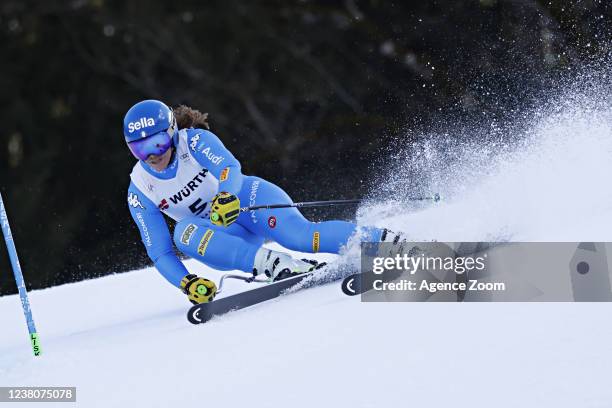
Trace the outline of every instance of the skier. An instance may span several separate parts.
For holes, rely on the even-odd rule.
[[[276,280],[292,275],[312,271],[317,265],[316,261],[294,259],[288,254],[261,247],[265,239],[272,240],[291,250],[314,253],[319,252],[338,253],[357,232],[364,240],[398,242],[399,237],[383,229],[358,227],[353,223],[342,221],[310,222],[295,208],[253,211],[240,213],[241,204],[248,206],[278,203],[292,203],[291,198],[279,187],[258,177],[243,175],[240,164],[209,129],[207,115],[185,106],[180,106],[174,111],[162,102],[155,100],[144,100],[131,107],[125,116],[123,126],[125,139],[132,154],[139,160],[134,166],[128,191],[128,205],[148,254],[158,270],[169,282],[182,290],[195,305],[213,300],[217,290],[215,283],[205,278],[190,274],[173,250],[172,243],[183,253],[217,270],[237,270],[265,275]],[[177,221],[172,240],[163,214]]]

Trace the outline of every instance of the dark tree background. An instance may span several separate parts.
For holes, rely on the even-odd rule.
[[[118,0],[26,1],[3,0],[0,5],[0,36],[3,57],[0,66],[0,182],[28,285],[37,288],[138,267],[149,262],[126,207],[126,190],[134,161],[123,141],[122,120],[126,109],[143,98],[159,98],[174,106],[184,103],[210,113],[213,130],[243,163],[244,173],[262,176],[284,187],[297,200],[356,197],[367,193],[368,175],[388,145],[410,141],[416,130],[444,115],[503,117],[547,85],[547,80],[598,55],[608,53],[612,12],[609,0],[434,0],[414,2],[371,1],[122,1]],[[16,291],[5,250],[0,257],[0,294]],[[331,215],[323,212],[310,215],[321,217]]]

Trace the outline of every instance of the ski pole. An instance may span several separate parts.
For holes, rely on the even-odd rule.
[[[4,237],[13,271],[18,290],[29,333],[34,356],[39,356],[41,352],[38,335],[34,322],[31,310],[25,283],[12,234],[3,200],[0,193],[0,220]]]
[[[324,201],[302,202],[287,204],[276,204],[260,205],[240,208],[240,212],[245,212],[254,210],[267,209],[293,208],[308,207],[333,206],[340,205],[359,204],[364,200],[358,199],[351,199],[349,200],[330,200]],[[431,200],[435,202],[440,201],[440,195],[437,193],[431,196],[413,197],[409,198],[410,201],[422,201]]]
[[[355,204],[359,204],[363,200],[357,199],[353,200],[334,200],[324,201],[302,202],[295,203],[289,204],[272,204],[244,207],[239,210],[243,212],[254,210],[267,209],[292,208],[307,207],[330,206]]]

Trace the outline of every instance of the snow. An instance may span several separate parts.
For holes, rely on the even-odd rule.
[[[144,406],[150,407],[189,406],[309,407],[316,406],[376,407],[406,405],[486,407],[544,406],[571,407],[607,406],[612,400],[608,369],[612,364],[612,326],[608,325],[609,304],[542,303],[538,304],[365,303],[342,294],[338,283],[306,290],[218,318],[204,325],[192,326],[184,318],[187,307],[184,296],[166,283],[152,268],[31,292],[31,301],[44,353],[40,358],[32,358],[18,296],[0,297],[3,333],[0,344],[0,381],[3,386],[76,386],[79,407]],[[186,262],[191,271],[215,278],[220,274],[193,261]],[[233,282],[227,293],[231,293],[248,284]]]
[[[229,407],[381,407],[388,406],[449,407],[611,407],[612,327],[609,323],[612,306],[607,303],[365,303],[342,294],[338,282],[309,289],[218,318],[197,327],[186,322],[187,300],[152,268],[31,292],[31,304],[41,338],[43,356],[33,358],[18,296],[0,297],[0,384],[4,386],[77,386],[78,407],[168,406]],[[497,155],[487,154],[496,146],[466,146],[445,166],[416,168],[428,187],[443,194],[445,201],[409,211],[392,203],[371,205],[360,208],[358,220],[361,224],[391,225],[416,240],[460,241],[502,239],[521,241],[612,241],[612,193],[609,180],[612,168],[612,131],[609,101],[603,100],[604,108],[579,109],[580,101],[570,100],[571,109],[560,108],[553,114],[539,114],[519,143]],[[426,141],[421,150],[411,150],[402,165],[411,169],[412,152],[422,151],[427,163],[441,164],[448,152],[437,142]],[[194,261],[186,261],[191,272],[217,280],[220,274]],[[246,283],[230,282],[225,295],[248,288]],[[394,168],[389,181],[410,177]]]

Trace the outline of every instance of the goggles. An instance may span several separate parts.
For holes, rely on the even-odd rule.
[[[174,124],[171,127],[164,131],[159,132],[145,138],[128,143],[128,146],[133,155],[139,160],[146,161],[150,155],[154,155],[158,156],[164,154],[173,144],[173,138],[176,128]]]

